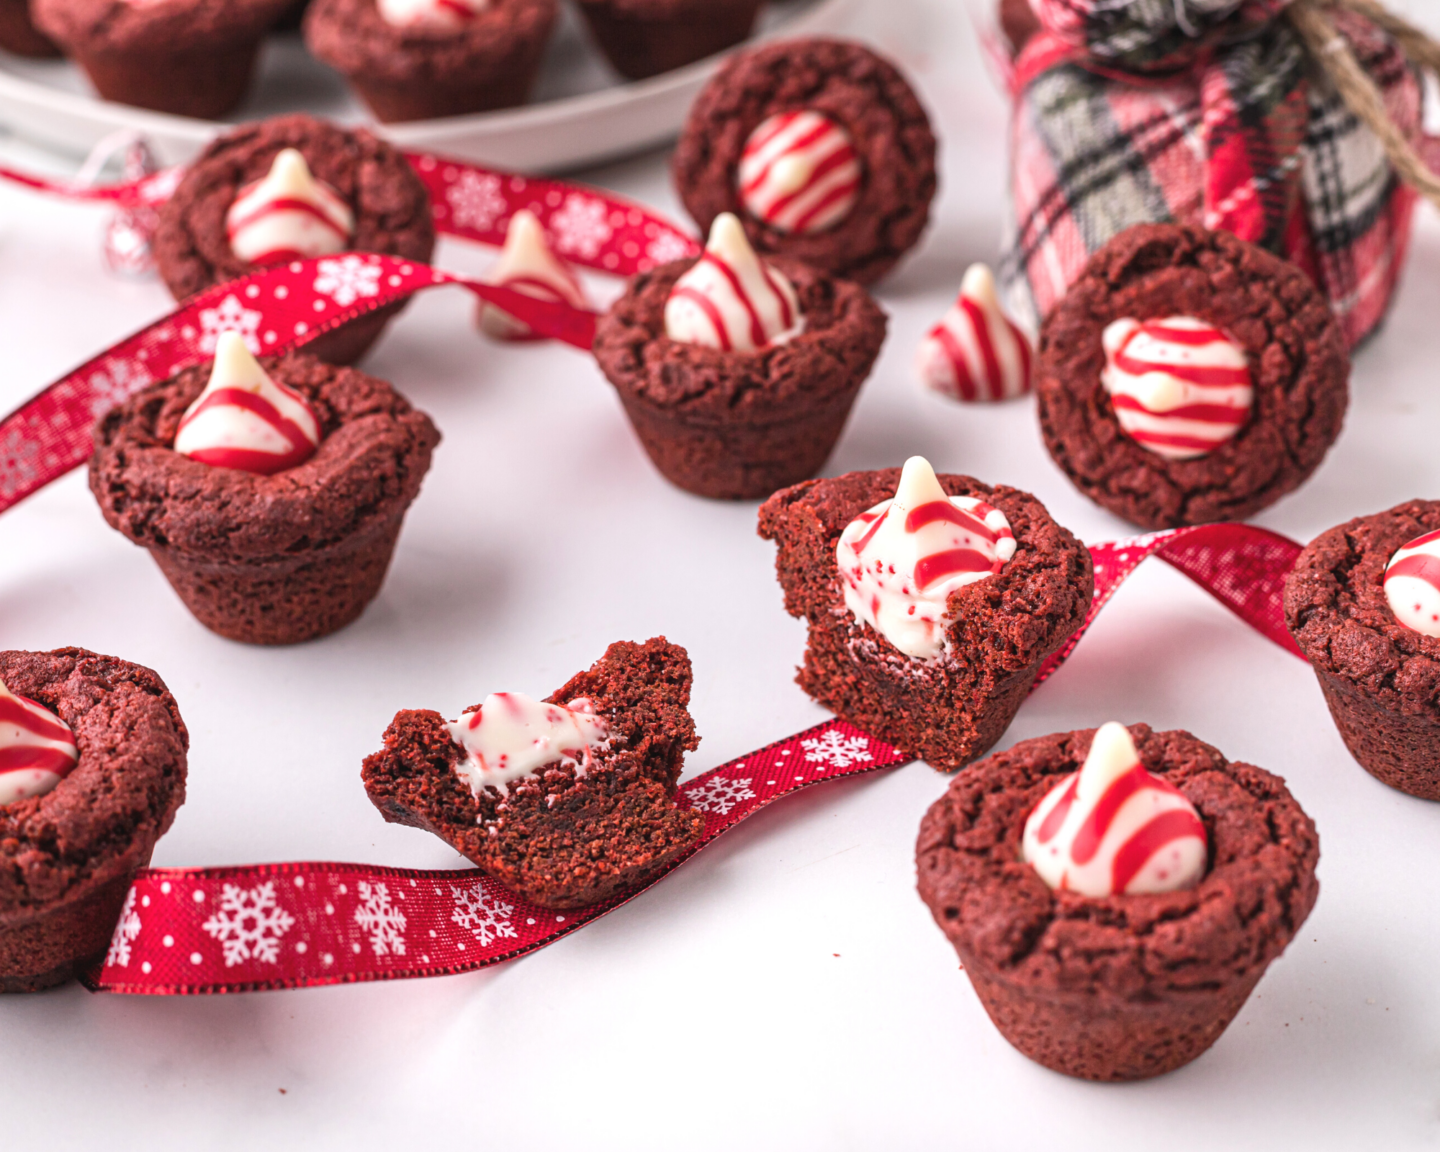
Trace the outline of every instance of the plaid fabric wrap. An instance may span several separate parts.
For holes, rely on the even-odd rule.
[[[1306,270],[1331,300],[1352,348],[1378,325],[1392,295],[1406,250],[1415,194],[1396,177],[1377,138],[1347,110],[1338,94],[1316,71],[1288,23],[1272,18],[1284,2],[1257,0],[1239,6],[1220,0],[1034,0],[1045,30],[1028,41],[1015,64],[1015,108],[1012,123],[1012,215],[1000,274],[1007,301],[1016,315],[1037,326],[1097,249],[1119,232],[1137,223],[1177,221],[1222,228],[1289,257]],[[1417,141],[1421,126],[1421,85],[1399,47],[1376,27],[1353,13],[1331,10],[1337,27],[1384,95],[1389,115]],[[1176,29],[1180,15],[1194,35]]]

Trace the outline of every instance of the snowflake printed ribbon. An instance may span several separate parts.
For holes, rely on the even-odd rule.
[[[233,992],[460,973],[499,963],[544,947],[625,903],[729,829],[776,800],[816,784],[894,766],[911,757],[841,721],[833,720],[730,762],[681,785],[676,803],[704,813],[704,831],[692,850],[636,891],[582,909],[558,912],[526,902],[477,870],[423,871],[337,863],[293,863],[205,869],[145,869],[140,872],[126,900],[106,958],[84,981],[91,990],[165,995]]]
[[[220,331],[240,331],[253,354],[280,354],[354,319],[438,284],[457,284],[516,317],[536,332],[589,352],[593,341],[595,314],[442,272],[423,263],[374,254],[348,253],[271,267],[200,293],[169,314],[80,366],[0,420],[0,513],[87,460],[92,450],[90,427],[105,411],[142,388],[212,354]],[[437,230],[468,240],[500,247],[514,213],[525,208],[541,219],[553,248],[572,263],[603,273],[628,276],[701,251],[696,240],[644,206],[580,185],[487,170],[459,161],[416,152],[405,156],[429,190]],[[42,178],[0,166],[0,177],[33,189],[78,200],[112,202],[128,210],[152,208],[170,196],[181,174],[177,168],[129,182],[99,187]]]
[[[124,904],[108,953],[99,968],[84,978],[91,990],[151,994],[217,993],[452,974],[509,960],[542,948],[630,900],[727,830],[774,801],[819,783],[909,763],[913,757],[841,720],[832,720],[709,771],[680,787],[676,802],[705,814],[704,833],[691,851],[635,891],[580,910],[561,913],[541,908],[514,895],[479,871],[419,871],[350,864],[301,863],[208,869],[147,869],[140,872]],[[1266,530],[1240,524],[1218,524],[1170,531],[1091,547],[1097,581],[1091,611],[1077,633],[1041,670],[1036,687],[1063,663],[1098,613],[1142,560],[1154,554],[1180,570],[1268,638],[1299,656],[1280,613],[1283,579],[1300,551],[1299,544]]]

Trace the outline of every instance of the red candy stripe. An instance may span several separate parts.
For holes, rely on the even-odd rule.
[[[1120,846],[1112,863],[1112,891],[1121,894],[1149,859],[1169,844],[1192,837],[1205,839],[1204,825],[1195,813],[1188,808],[1169,810],[1158,815],[1141,827]]]
[[[422,872],[355,864],[293,863],[210,869],[145,869],[138,875],[104,963],[85,977],[94,990],[162,995],[230,992],[448,974],[486,967],[544,947],[634,897],[638,892],[576,912],[558,913],[529,905],[477,871]],[[1276,642],[1281,582],[1301,547],[1283,537],[1247,525],[1223,524],[1167,532],[1092,548],[1097,580],[1092,614],[1068,646],[1048,663],[1037,684],[1062,662],[1101,607],[1142,559],[1155,553],[1202,584],[1246,621]],[[680,803],[706,812],[706,828],[698,849],[774,800],[814,784],[909,762],[906,754],[841,721],[833,720],[706,773],[680,787]],[[1045,824],[1064,822],[1064,799]],[[1167,825],[1146,833],[1157,837]]]

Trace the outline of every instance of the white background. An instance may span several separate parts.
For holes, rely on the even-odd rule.
[[[1322,832],[1321,895],[1313,916],[1222,1039],[1193,1065],[1151,1083],[1103,1087],[1062,1078],[1026,1061],[999,1038],[914,890],[913,841],[921,815],[947,781],[924,764],[814,789],[754,817],[634,903],[534,956],[460,977],[215,998],[94,997],[76,986],[0,1002],[0,1141],[7,1149],[328,1147],[677,1148],[1134,1148],[1419,1148],[1440,1145],[1440,992],[1435,975],[1440,809],[1379,785],[1346,755],[1308,667],[1248,630],[1182,577],[1153,561],[1117,597],[1067,666],[1030,699],[1001,743],[1113,719],[1188,728],[1227,753],[1283,774]],[[432,836],[383,823],[360,787],[359,766],[399,707],[431,707],[452,715],[497,689],[547,694],[615,641],[664,634],[689,648],[697,672],[693,709],[704,742],[686,767],[693,774],[825,718],[791,682],[804,631],[783,612],[770,546],[754,536],[755,504],[712,504],[670,488],[649,466],[597,368],[565,347],[492,346],[471,331],[466,294],[432,291],[401,319],[366,364],[432,414],[445,436],[378,601],[343,633],[295,649],[252,649],[213,637],[187,615],[146,554],[107,528],[75,473],[0,519],[0,646],[39,649],[78,644],[155,667],[174,690],[192,735],[188,800],[154,856],[157,866],[333,859],[441,869],[465,863]],[[947,0],[871,3],[858,26],[915,76],[943,139],[941,194],[925,245],[877,293],[892,318],[890,338],[827,473],[892,465],[919,451],[941,468],[1028,488],[1088,542],[1132,531],[1076,494],[1042,449],[1031,403],[962,407],[919,393],[909,367],[918,338],[950,302],[966,263],[995,256],[1004,194],[1005,99],[981,63],[975,21]],[[1347,427],[1314,479],[1256,521],[1305,541],[1338,521],[1437,491],[1435,365],[1440,307],[1440,226],[1424,208],[1398,303],[1382,334],[1356,357]],[[0,407],[8,407],[171,306],[161,286],[106,276],[97,251],[103,212],[0,189]],[[584,175],[682,217],[659,154]],[[446,242],[437,259],[447,268],[483,269],[491,254]],[[38,165],[44,159],[12,142],[4,155]]]

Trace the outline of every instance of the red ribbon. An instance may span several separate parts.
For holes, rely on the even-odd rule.
[[[452,974],[500,963],[546,946],[627,902],[725,832],[775,800],[823,782],[909,763],[910,756],[841,720],[832,720],[709,771],[679,787],[678,804],[705,812],[704,834],[691,852],[635,891],[580,910],[557,912],[529,904],[478,871],[421,871],[336,863],[293,863],[206,869],[145,869],[139,874],[129,894],[104,962],[84,979],[91,990],[162,995],[221,993]],[[1281,585],[1301,546],[1262,528],[1220,523],[1094,546],[1096,593],[1087,621],[1038,676],[1036,686],[1062,664],[1099,611],[1143,558],[1156,555],[1183,571],[1253,627],[1299,655],[1279,616]]]
[[[446,273],[419,262],[365,253],[347,253],[268,268],[197,294],[174,311],[67,374],[0,421],[0,513],[87,460],[92,452],[91,426],[106,410],[135,392],[213,354],[217,334],[229,330],[240,331],[254,354],[276,354],[302,345],[341,324],[430,287],[453,283],[496,305],[538,333],[590,351],[596,318],[592,312]],[[405,154],[429,192],[438,231],[485,244],[501,245],[514,212],[527,208],[540,219],[555,250],[569,262],[601,272],[626,276],[700,252],[698,243],[678,227],[638,204],[579,185],[487,170],[458,161],[422,154]],[[116,185],[93,187],[42,178],[0,166],[0,178],[52,194],[131,207],[152,206],[169,198],[180,175],[178,168]]]
[[[485,967],[541,948],[625,903],[669,871],[627,895],[563,914],[528,904],[476,870],[421,871],[336,863],[289,863],[206,869],[144,869],[136,877],[104,961],[84,979],[92,990],[163,995],[230,992],[448,974]],[[458,284],[539,332],[588,351],[593,338],[594,314],[387,256],[349,253],[274,267],[208,290],[75,370],[0,421],[0,512],[87,459],[91,451],[90,426],[102,412],[140,389],[212,354],[219,333],[237,330],[255,354],[283,352],[368,312],[437,285]],[[528,207],[544,222],[557,249],[575,264],[623,275],[700,251],[693,239],[647,210],[578,186],[497,173],[434,157],[412,154],[408,158],[431,190],[437,227],[453,235],[498,245],[515,210]],[[1297,654],[1280,614],[1281,584],[1301,546],[1261,528],[1220,523],[1094,546],[1096,594],[1085,623],[1037,676],[1036,687],[1063,663],[1100,610],[1142,559],[1154,554],[1184,572],[1261,633]],[[705,831],[692,853],[771,802],[817,783],[897,766],[909,756],[840,720],[833,720],[709,771],[679,788],[678,804],[705,812]],[[61,195],[133,206],[153,205],[174,190],[174,172],[107,188],[78,188],[0,168],[0,177]]]

